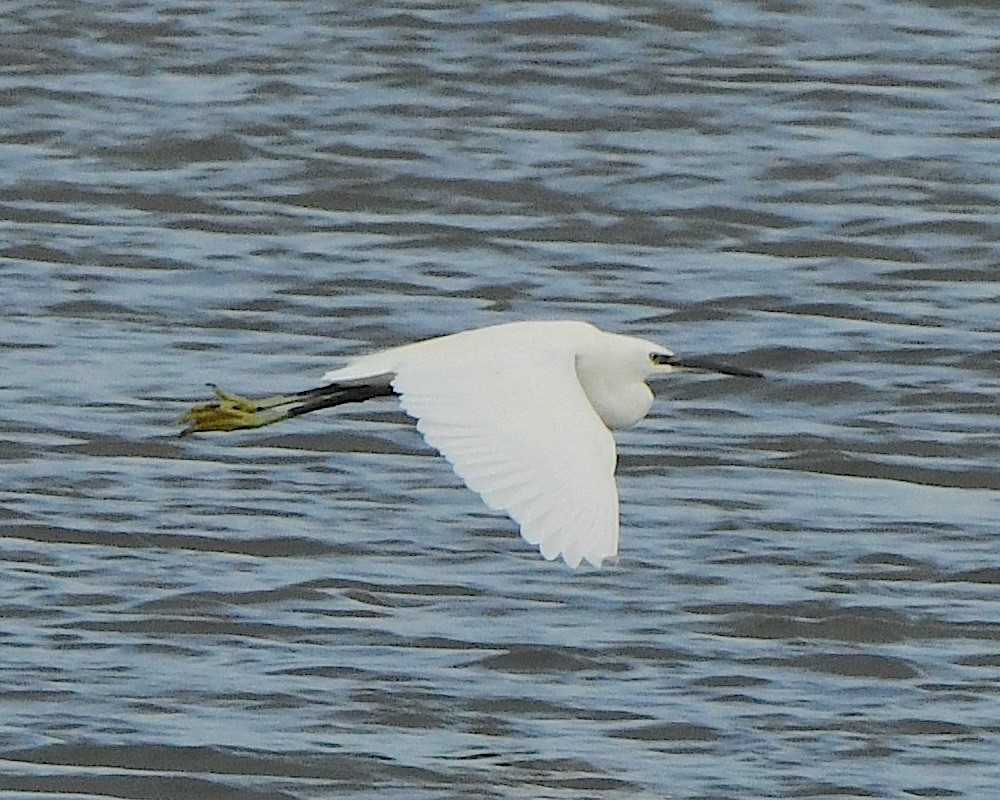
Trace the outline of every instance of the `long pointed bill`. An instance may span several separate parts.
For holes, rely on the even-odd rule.
[[[749,369],[722,364],[713,360],[695,357],[683,357],[674,355],[664,359],[660,362],[681,369],[687,369],[714,372],[727,375],[758,378],[765,377],[762,373]]]

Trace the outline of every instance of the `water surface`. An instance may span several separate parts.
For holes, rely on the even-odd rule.
[[[893,2],[406,4],[395,8],[321,3],[51,3],[6,3],[0,165],[0,380],[1,790],[11,797],[506,798],[988,797],[1000,790],[996,701],[1000,668],[997,435],[1000,165],[996,92],[1000,14],[977,3]],[[174,419],[213,382],[259,393],[307,387],[351,353],[499,321],[573,317],[768,372],[767,382],[689,375],[664,384],[650,419],[619,438],[624,537],[618,562],[576,573],[542,559],[455,478],[390,401],[251,433],[177,440]]]

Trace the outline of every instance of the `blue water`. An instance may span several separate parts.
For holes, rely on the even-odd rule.
[[[746,4],[724,2],[351,5],[262,1],[236,4],[7,2],[4,13],[0,164],[0,582],[0,793],[12,797],[119,798],[503,798],[992,797],[1000,788],[995,688],[1000,677],[998,359],[1000,156],[995,62],[1000,15],[980,4],[897,2]],[[660,341],[681,353],[716,355],[769,374],[765,382],[686,375],[663,385],[650,418],[619,438],[623,533],[620,558],[597,572],[546,562],[451,474],[390,400],[239,435],[177,439],[174,420],[214,382],[252,394],[307,388],[350,354],[502,320],[568,317]]]

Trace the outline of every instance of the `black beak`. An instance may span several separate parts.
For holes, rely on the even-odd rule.
[[[763,378],[763,374],[753,370],[722,364],[709,359],[694,357],[683,357],[675,355],[669,356],[657,356],[657,363],[668,365],[680,369],[686,369],[715,372],[722,374],[743,377]]]

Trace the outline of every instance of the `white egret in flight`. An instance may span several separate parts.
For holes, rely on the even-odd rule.
[[[615,479],[616,447],[611,431],[631,427],[647,414],[654,398],[646,379],[681,369],[707,370],[735,376],[761,377],[757,372],[694,358],[682,358],[652,341],[604,332],[589,324],[572,321],[512,322],[418,342],[351,359],[345,367],[325,373],[321,387],[292,394],[253,399],[214,389],[216,401],[195,407],[179,420],[188,424],[182,434],[261,427],[321,409],[396,394],[403,409],[417,420],[417,431],[450,462],[458,476],[493,509],[504,512],[520,525],[521,534],[549,560],[561,557],[574,569],[584,560],[595,566],[618,552],[619,500]]]

